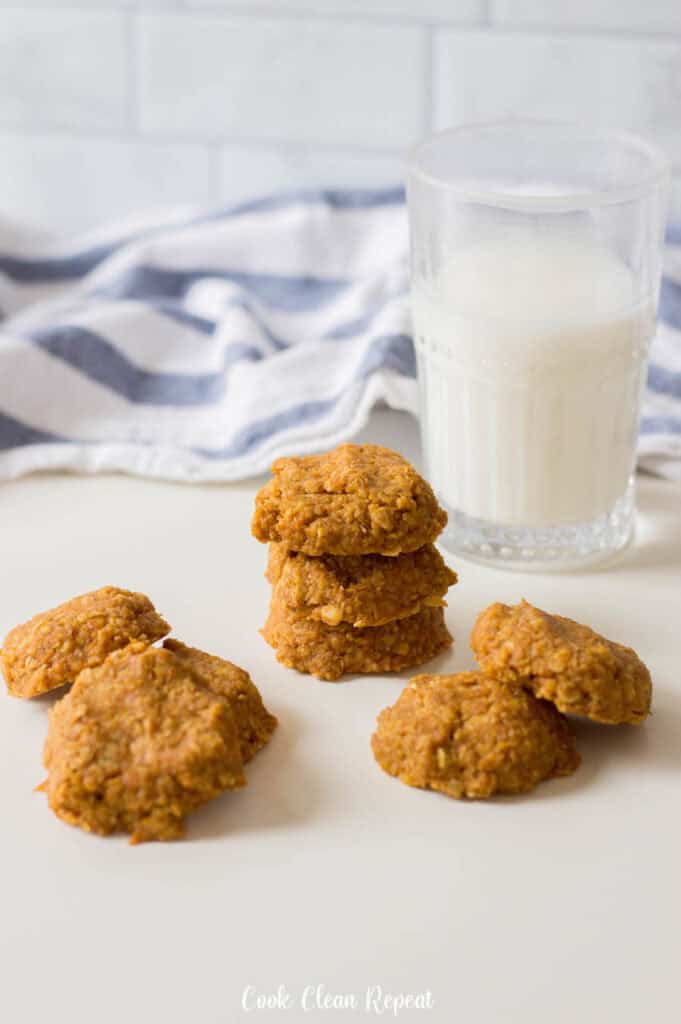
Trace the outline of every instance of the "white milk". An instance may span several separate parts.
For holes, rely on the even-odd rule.
[[[639,405],[647,348],[654,326],[653,305],[635,308],[633,278],[627,267],[594,242],[568,235],[540,237],[523,233],[469,245],[454,253],[434,283],[415,287],[413,305],[424,413],[423,434],[430,479],[441,498],[455,511],[501,524],[543,527],[588,522],[609,511],[626,490],[633,468]]]

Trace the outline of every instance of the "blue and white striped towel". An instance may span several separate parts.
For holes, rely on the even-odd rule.
[[[65,249],[0,227],[0,480],[47,468],[89,472],[114,470],[183,481],[227,481],[263,473],[276,456],[329,448],[356,433],[377,401],[416,413],[415,365],[407,306],[407,228],[402,189],[301,193],[261,200],[199,216],[179,215],[112,235],[93,236]],[[662,300],[662,322],[654,346],[640,441],[640,458],[647,469],[681,478],[681,234],[670,247]]]

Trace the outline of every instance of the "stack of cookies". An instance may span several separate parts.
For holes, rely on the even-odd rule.
[[[277,460],[273,466],[273,478],[257,495],[252,530],[257,540],[270,543],[267,577],[273,586],[270,614],[262,633],[282,664],[333,681],[344,674],[400,671],[424,663],[453,643],[444,621],[445,594],[457,578],[432,544],[446,524],[446,514],[438,505],[431,488],[408,462],[395,452],[380,446],[346,444],[327,454]]]

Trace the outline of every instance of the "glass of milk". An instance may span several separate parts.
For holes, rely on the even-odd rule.
[[[628,543],[635,515],[634,475],[639,413],[649,345],[655,326],[669,175],[667,160],[655,146],[627,134],[604,135],[569,125],[546,122],[508,122],[464,127],[431,137],[416,148],[410,162],[408,188],[412,260],[412,307],[419,379],[422,437],[428,477],[450,516],[444,545],[468,557],[503,566],[540,569],[579,566],[605,558]]]

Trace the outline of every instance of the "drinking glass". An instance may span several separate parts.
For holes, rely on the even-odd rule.
[[[466,126],[433,136],[414,149],[408,170],[412,309],[418,369],[422,439],[428,477],[450,517],[443,545],[470,558],[498,565],[528,569],[572,567],[603,559],[624,546],[631,536],[635,512],[634,473],[640,406],[659,293],[669,171],[667,160],[654,145],[628,134],[602,134],[572,125],[548,122],[512,122]]]

